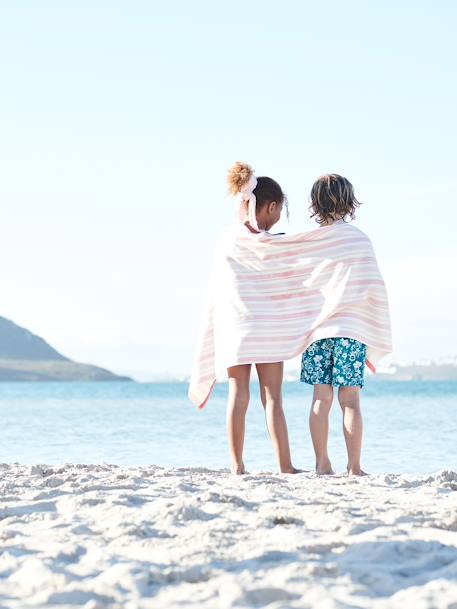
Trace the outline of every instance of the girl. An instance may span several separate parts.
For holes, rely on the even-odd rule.
[[[239,218],[243,225],[243,230],[253,233],[267,232],[279,221],[283,207],[287,205],[286,198],[279,184],[269,177],[255,177],[252,168],[246,164],[238,162],[230,169],[228,176],[229,193],[240,198]],[[297,469],[292,466],[287,427],[282,404],[283,361],[275,363],[257,363],[256,368],[259,381],[261,400],[265,411],[267,425],[282,473],[298,473]],[[231,469],[233,474],[246,474],[243,458],[243,450],[245,431],[245,419],[250,397],[250,386],[251,364],[243,364],[228,368],[229,392],[227,414],[227,431],[232,464]]]

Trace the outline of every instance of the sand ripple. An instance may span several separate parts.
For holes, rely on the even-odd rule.
[[[270,609],[457,609],[457,472],[447,470],[428,477],[386,475],[357,479],[340,476],[320,478],[307,474],[292,476],[264,473],[237,478],[225,472],[202,469],[123,468],[109,465],[24,466],[0,464],[1,482],[0,526],[0,608],[55,608],[184,609],[223,609],[266,606]]]

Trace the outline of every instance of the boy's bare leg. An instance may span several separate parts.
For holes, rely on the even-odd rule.
[[[251,364],[246,364],[228,368],[229,390],[227,412],[227,427],[228,439],[232,462],[231,471],[234,474],[245,474],[246,472],[243,460],[243,452],[245,432],[245,419],[250,397],[250,382]]]
[[[309,423],[312,440],[316,458],[316,473],[321,475],[334,474],[328,454],[328,448],[329,414],[333,399],[333,386],[326,384],[318,384],[314,386],[313,400],[310,412]]]
[[[360,391],[359,387],[340,387],[338,395],[339,400],[343,413],[343,430],[347,448],[348,458],[347,470],[349,475],[367,475],[362,469],[360,461],[361,457],[362,438],[363,430],[363,421],[360,406]]]
[[[261,399],[266,415],[267,426],[275,449],[281,473],[296,473],[300,471],[293,467],[291,460],[287,426],[283,410],[282,399],[283,362],[274,363],[256,364],[259,380]]]

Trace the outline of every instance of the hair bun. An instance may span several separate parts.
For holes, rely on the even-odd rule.
[[[245,163],[240,162],[236,162],[233,167],[229,170],[227,179],[229,187],[230,194],[234,195],[238,194],[241,190],[248,182],[254,173],[254,172],[251,166]]]

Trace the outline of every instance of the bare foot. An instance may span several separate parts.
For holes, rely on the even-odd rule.
[[[239,464],[241,465],[233,465],[231,468],[231,473],[234,475],[243,475],[247,473],[245,468],[244,464]]]
[[[305,473],[306,470],[304,470],[298,469],[292,466],[289,468],[281,469],[281,473],[292,474]]]
[[[316,465],[316,471],[317,475],[333,475],[334,473],[333,468],[332,470],[331,462],[327,459],[321,463],[317,462]]]
[[[365,472],[359,467],[355,467],[351,468],[349,467],[348,466],[347,471],[348,476],[366,476],[369,474]]]

